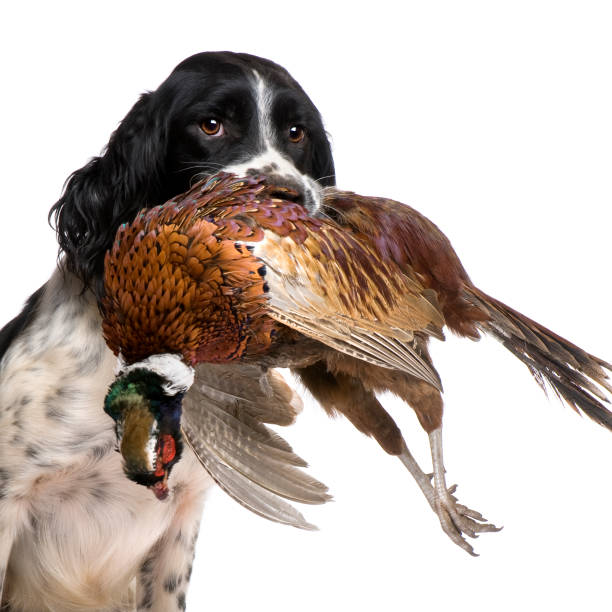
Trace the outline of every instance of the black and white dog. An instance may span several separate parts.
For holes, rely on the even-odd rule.
[[[102,340],[97,299],[101,294],[104,253],[111,243],[119,224],[130,221],[141,207],[157,205],[186,190],[197,178],[223,169],[236,172],[261,171],[292,187],[310,210],[318,207],[320,187],[334,184],[334,168],[329,144],[317,109],[294,79],[279,65],[250,55],[222,52],[196,54],[180,64],[155,92],[144,93],[112,135],[104,153],[70,176],[63,195],[50,212],[56,223],[62,257],[57,272],[28,301],[23,311],[0,331],[0,591],[6,610],[16,611],[149,610],[168,612],[185,609],[185,598],[205,490],[212,482],[187,448],[171,476],[172,499],[162,504],[146,489],[124,477],[112,422],[103,412],[103,401],[117,362]]]

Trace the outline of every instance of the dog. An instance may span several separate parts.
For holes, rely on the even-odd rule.
[[[198,179],[221,170],[238,173],[264,173],[291,189],[297,199],[313,212],[319,206],[321,187],[334,185],[334,166],[330,144],[317,108],[287,71],[271,61],[243,53],[211,52],[196,54],[180,63],[157,90],[143,94],[113,133],[103,153],[69,176],[61,199],[51,208],[50,218],[55,222],[61,257],[53,277],[28,299],[22,311],[0,331],[0,589],[4,611],[148,610],[171,612],[185,609],[185,600],[205,492],[213,482],[188,448],[170,478],[171,499],[163,503],[124,476],[112,421],[102,410],[104,397],[115,373],[116,359],[103,340],[98,303],[103,294],[104,257],[120,224],[131,221],[140,209],[157,205],[188,189]]]

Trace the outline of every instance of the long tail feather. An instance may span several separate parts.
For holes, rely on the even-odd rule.
[[[490,319],[476,324],[484,332],[492,335],[527,366],[537,382],[546,392],[546,384],[563,400],[576,411],[583,413],[596,422],[612,430],[612,413],[608,408],[612,391],[609,375],[612,371],[612,365],[592,355],[539,324],[474,287],[470,286],[465,288],[466,298],[485,311]]]

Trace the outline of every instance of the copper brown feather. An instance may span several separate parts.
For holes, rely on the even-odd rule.
[[[548,385],[575,410],[581,411],[600,424],[612,429],[612,414],[601,402],[609,402],[602,390],[612,392],[605,370],[612,370],[611,364],[592,355],[513,309],[486,294],[473,285],[448,239],[434,224],[409,206],[385,199],[365,197],[345,192],[331,192],[325,201],[328,212],[343,225],[361,233],[375,243],[382,259],[389,259],[417,272],[425,287],[435,290],[447,326],[456,334],[478,340],[481,332],[489,333],[501,342],[527,366],[540,385]]]
[[[290,366],[329,413],[342,412],[361,432],[374,437],[389,454],[397,455],[412,474],[450,539],[472,555],[473,550],[464,537],[498,529],[477,512],[459,504],[445,482],[441,433],[443,406],[440,381],[426,349],[430,335],[442,339],[443,325],[462,336],[477,340],[481,332],[490,333],[525,363],[540,384],[548,384],[570,405],[612,430],[611,414],[605,406],[611,389],[606,374],[612,367],[474,287],[448,240],[436,226],[412,208],[387,199],[369,198],[333,189],[324,194],[323,209],[312,214],[292,200],[294,193],[267,183],[263,177],[240,178],[220,173],[167,205],[142,212],[132,224],[121,228],[106,263],[106,289],[104,329],[110,347],[129,360],[139,360],[153,353],[179,353],[187,363],[254,363],[265,369]],[[412,406],[430,439],[434,475],[425,474],[411,455],[397,425],[375,397],[378,391],[392,391]]]

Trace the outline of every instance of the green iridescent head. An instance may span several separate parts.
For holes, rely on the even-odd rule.
[[[169,368],[159,368],[153,357],[122,370],[110,387],[104,402],[104,411],[114,419],[119,450],[124,460],[124,469],[127,476],[136,483],[149,487],[160,500],[168,496],[168,478],[173,467],[180,459],[182,451],[180,424],[182,409],[182,399],[193,378],[192,369],[182,364],[185,370],[190,370],[191,381],[176,380],[176,372]],[[159,357],[177,357],[173,356],[154,356]]]

